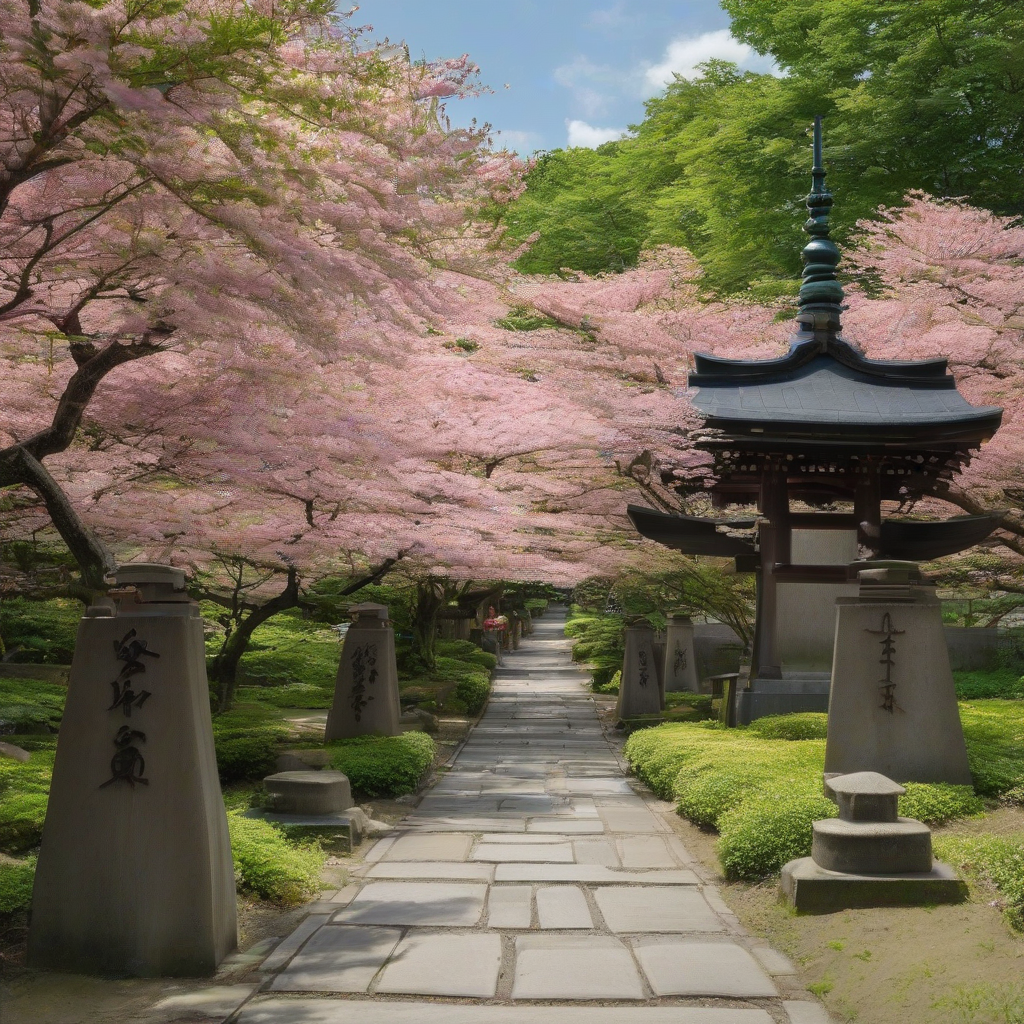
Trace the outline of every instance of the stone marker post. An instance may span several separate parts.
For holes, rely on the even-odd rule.
[[[837,600],[836,640],[832,674],[825,761],[825,777],[865,771],[877,772],[897,782],[942,782],[971,785],[971,777],[942,624],[940,603],[914,563],[889,562],[859,571],[860,595]]]
[[[115,571],[115,599],[89,608],[79,625],[35,880],[29,940],[31,966],[54,970],[132,976],[194,976],[211,974],[237,943],[234,870],[214,751],[202,625],[198,605],[188,598],[181,569],[135,562]]]
[[[698,692],[699,688],[694,647],[694,628],[688,615],[675,613],[669,616],[666,634],[665,668],[664,675],[666,692],[686,691]]]
[[[640,619],[625,629],[625,650],[616,715],[620,721],[639,716],[660,714],[662,707],[662,694],[657,673],[654,646],[654,630],[646,619]]]
[[[365,602],[350,609],[356,618],[345,636],[338,672],[333,703],[328,716],[325,735],[326,740],[342,739],[369,734],[396,735],[400,733],[400,707],[394,633],[388,618],[388,607]]]

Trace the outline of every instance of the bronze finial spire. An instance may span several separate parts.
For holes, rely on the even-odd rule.
[[[840,313],[844,292],[836,277],[835,269],[840,259],[839,249],[830,239],[829,213],[834,201],[824,182],[825,174],[822,157],[822,119],[819,115],[814,119],[812,190],[806,199],[809,216],[803,227],[812,240],[802,249],[804,267],[799,295],[799,312],[797,316],[801,334],[813,332],[817,337],[823,332],[834,337],[840,329]]]

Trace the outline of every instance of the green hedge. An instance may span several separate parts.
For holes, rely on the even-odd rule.
[[[784,715],[768,716],[754,721],[749,727],[750,732],[763,739],[794,740],[825,739],[827,734],[827,713],[795,713]]]
[[[483,709],[488,699],[490,692],[490,682],[487,677],[478,675],[460,681],[456,686],[453,693],[445,702],[445,710],[461,713],[471,717],[476,717]]]
[[[20,861],[0,859],[0,915],[7,915],[28,909],[31,903],[35,866],[35,858]]]
[[[991,698],[1014,699],[1024,699],[1024,679],[1016,669],[1000,668],[991,670],[963,671],[954,673],[957,697],[961,700],[971,700]]]
[[[217,764],[221,782],[228,783],[260,779],[274,771],[279,746],[287,738],[289,730],[273,709],[260,704],[237,703],[230,711],[214,715],[212,721]]]
[[[298,611],[290,611],[274,616],[254,631],[247,650],[239,662],[238,685],[269,687],[300,685],[333,690],[340,660],[341,644],[337,633],[323,624],[303,619]],[[220,645],[216,638],[207,647],[212,655]]]
[[[810,854],[812,820],[835,815],[836,806],[822,796],[821,783],[824,761],[824,739],[766,739],[753,727],[729,730],[710,722],[669,724],[632,733],[624,751],[635,773],[664,799],[675,799],[680,813],[700,825],[718,828],[721,836],[718,853],[729,877],[758,878],[776,871],[787,859]],[[978,794],[986,795],[1009,791],[1024,774],[1024,726],[1019,702],[981,701],[960,707]],[[936,824],[980,813],[984,805],[970,787],[911,783],[900,803],[900,814]],[[762,730],[772,736],[799,736],[818,729],[819,716],[793,715],[794,722],[763,720]]]
[[[497,657],[493,654],[483,650],[475,644],[468,640],[438,639],[435,646],[435,654],[440,657],[460,661],[490,671],[494,670],[497,664]]]
[[[238,812],[228,812],[228,821],[237,890],[272,902],[289,905],[301,903],[315,896],[321,888],[320,880],[326,857],[318,843],[291,842],[282,832],[266,821],[242,817]]]
[[[1005,913],[1010,925],[1024,931],[1024,833],[1012,835],[936,835],[934,842],[936,855],[969,878],[985,880],[995,885],[1006,899]]]
[[[435,749],[434,741],[423,732],[408,732],[395,737],[369,736],[332,742],[326,745],[331,754],[332,767],[343,772],[349,779],[353,790],[368,797],[393,797],[413,792],[433,760]]]
[[[617,671],[621,671],[624,655],[624,618],[615,615],[581,614],[569,619],[564,629],[565,635],[576,640],[571,649],[573,661],[591,663],[594,689],[599,692],[601,687],[607,685]]]

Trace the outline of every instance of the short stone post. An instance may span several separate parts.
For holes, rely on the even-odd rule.
[[[639,619],[625,629],[625,651],[617,707],[617,716],[620,721],[645,715],[659,715],[662,709],[662,696],[659,685],[654,647],[654,631],[647,619]]]
[[[50,970],[146,977],[211,975],[237,942],[234,874],[225,812],[214,753],[202,622],[198,605],[187,596],[183,571],[167,566],[137,563],[116,570],[114,598],[89,608],[79,626],[35,880],[29,941],[29,963]]]
[[[378,604],[367,603],[353,606],[354,621],[346,634],[339,666],[333,703],[328,716],[325,734],[326,741],[370,734],[394,736],[400,733],[400,707],[394,633],[388,618],[388,607]]]
[[[669,616],[666,633],[665,669],[664,673],[666,693],[682,691],[699,692],[694,646],[694,628],[689,616],[681,613],[674,613]]]
[[[832,674],[825,762],[825,777],[872,770],[898,782],[944,782],[968,785],[972,782],[942,624],[940,603],[914,563],[889,562],[859,572],[859,596],[837,599],[836,641]]]

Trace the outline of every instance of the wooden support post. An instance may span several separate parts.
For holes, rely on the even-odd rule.
[[[762,474],[760,501],[762,515],[768,522],[762,522],[760,529],[760,545],[761,569],[758,578],[758,593],[755,641],[751,677],[781,678],[781,668],[776,650],[777,586],[772,569],[776,562],[788,564],[791,560],[792,538],[789,506],[787,472],[785,468],[773,467]]]

